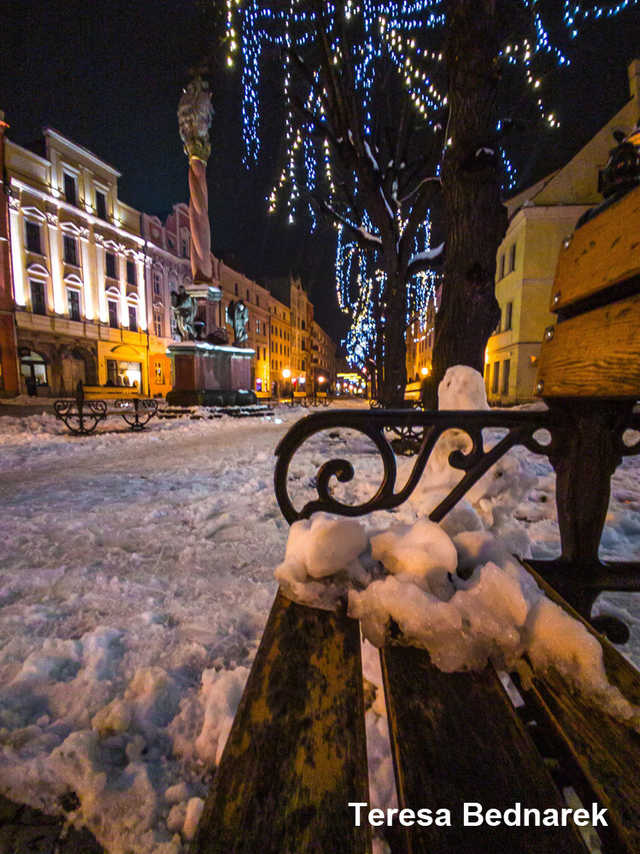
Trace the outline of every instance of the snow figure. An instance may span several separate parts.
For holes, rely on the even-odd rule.
[[[180,136],[184,145],[184,150],[189,159],[189,183],[190,197],[189,208],[191,241],[190,245],[191,267],[194,283],[212,282],[212,277],[210,224],[208,213],[208,193],[206,179],[206,164],[211,151],[209,135],[213,112],[208,84],[198,75],[186,86],[180,99],[177,112]]]

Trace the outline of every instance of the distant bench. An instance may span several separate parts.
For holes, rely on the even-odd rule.
[[[158,411],[158,404],[156,400],[140,393],[137,389],[124,386],[86,386],[79,380],[74,398],[58,399],[54,405],[55,417],[63,422],[73,434],[87,435],[94,432],[99,424],[111,415],[117,415],[123,418],[133,431],[140,431]]]

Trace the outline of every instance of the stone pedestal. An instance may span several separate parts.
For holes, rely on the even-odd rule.
[[[168,405],[186,406],[199,405],[223,406],[245,405],[257,402],[256,394],[251,390],[251,361],[255,350],[225,345],[218,345],[200,341],[190,341],[171,344],[168,349],[168,355],[173,359],[175,380],[173,389],[166,397]]]

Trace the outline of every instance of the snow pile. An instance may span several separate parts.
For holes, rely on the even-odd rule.
[[[0,494],[5,510],[0,588],[0,790],[7,797],[87,825],[110,854],[183,854],[219,757],[276,590],[272,568],[282,559],[289,529],[278,508],[273,493],[273,451],[289,425],[308,411],[281,405],[276,418],[154,421],[140,435],[131,432],[117,419],[95,436],[73,437],[50,414],[0,418]],[[425,526],[410,534],[429,504],[410,501],[365,521],[366,535],[313,520],[301,526],[317,535],[317,552],[294,549],[287,569],[303,594],[309,584],[335,588],[325,607],[388,578],[445,607],[457,602],[476,567],[492,562],[504,571],[503,558],[487,545],[467,561],[462,557],[461,532],[490,529],[507,549],[523,553],[523,542],[535,557],[553,557],[559,552],[554,506],[554,478],[548,460],[517,447],[509,453],[514,470],[490,481],[492,487],[476,500],[459,503],[439,525],[456,546],[457,568],[448,579],[452,551],[438,535],[438,549]],[[362,500],[375,492],[381,477],[380,457],[370,441],[341,429],[319,434],[301,447],[290,468],[292,487],[309,500],[317,495],[313,477],[324,461],[337,455],[352,460],[357,475],[351,482],[335,484],[351,500]],[[624,561],[640,553],[640,457],[627,457],[614,476],[602,557]],[[367,642],[363,660],[369,706],[366,722],[373,803],[394,807],[394,784],[386,731],[377,651]],[[624,651],[640,664],[640,594],[616,593],[601,598],[602,610],[615,613],[631,626],[631,641]],[[528,655],[558,662],[556,612],[540,609],[525,620],[540,642]],[[334,552],[322,569],[349,568],[321,577],[313,576],[319,551]],[[375,544],[394,572],[372,557],[370,541],[394,527]],[[522,475],[536,483],[523,499],[517,499]],[[399,477],[413,466],[410,457],[398,459]],[[364,408],[367,402],[344,400],[338,406]],[[424,553],[429,542],[440,563]],[[588,668],[591,652],[575,666]],[[502,618],[501,643],[509,643]],[[536,592],[523,589],[525,602]],[[486,442],[498,441],[490,430]]]
[[[275,576],[289,597],[301,603],[331,609],[348,592],[351,581],[365,583],[370,579],[359,557],[367,548],[367,537],[362,526],[347,519],[335,518],[323,513],[318,513],[310,520],[299,520],[291,526],[285,554],[285,561],[275,569]]]
[[[352,520],[334,520],[320,513],[309,522],[299,522],[292,526],[285,563],[276,571],[277,578],[287,576],[283,567],[304,566],[310,579],[309,556],[318,552],[318,530],[331,540],[331,560],[325,561],[321,575],[326,586],[334,585],[333,576],[354,582],[348,592],[348,614],[359,620],[365,638],[378,648],[388,639],[391,620],[399,630],[404,642],[427,650],[434,664],[445,672],[482,669],[490,660],[499,669],[511,669],[525,654],[539,674],[554,668],[575,688],[621,720],[632,720],[640,727],[639,713],[607,679],[600,644],[583,626],[546,597],[529,574],[489,532],[463,532],[451,539],[440,526],[423,519],[412,526],[397,526],[369,536],[370,556],[384,567],[385,575],[352,571],[365,550],[366,536],[363,524]],[[302,601],[314,605],[313,595],[321,582],[308,580]],[[344,552],[336,544],[339,530],[346,545]],[[327,607],[324,591],[318,596],[322,607]],[[306,584],[300,576],[295,583]]]

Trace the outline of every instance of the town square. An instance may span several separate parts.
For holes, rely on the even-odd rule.
[[[423,0],[408,2],[214,0],[85,4],[29,1],[8,9],[0,103],[0,613],[0,854],[138,854],[411,852],[637,852],[640,848],[640,253],[640,8],[634,0],[564,3],[541,0]]]

